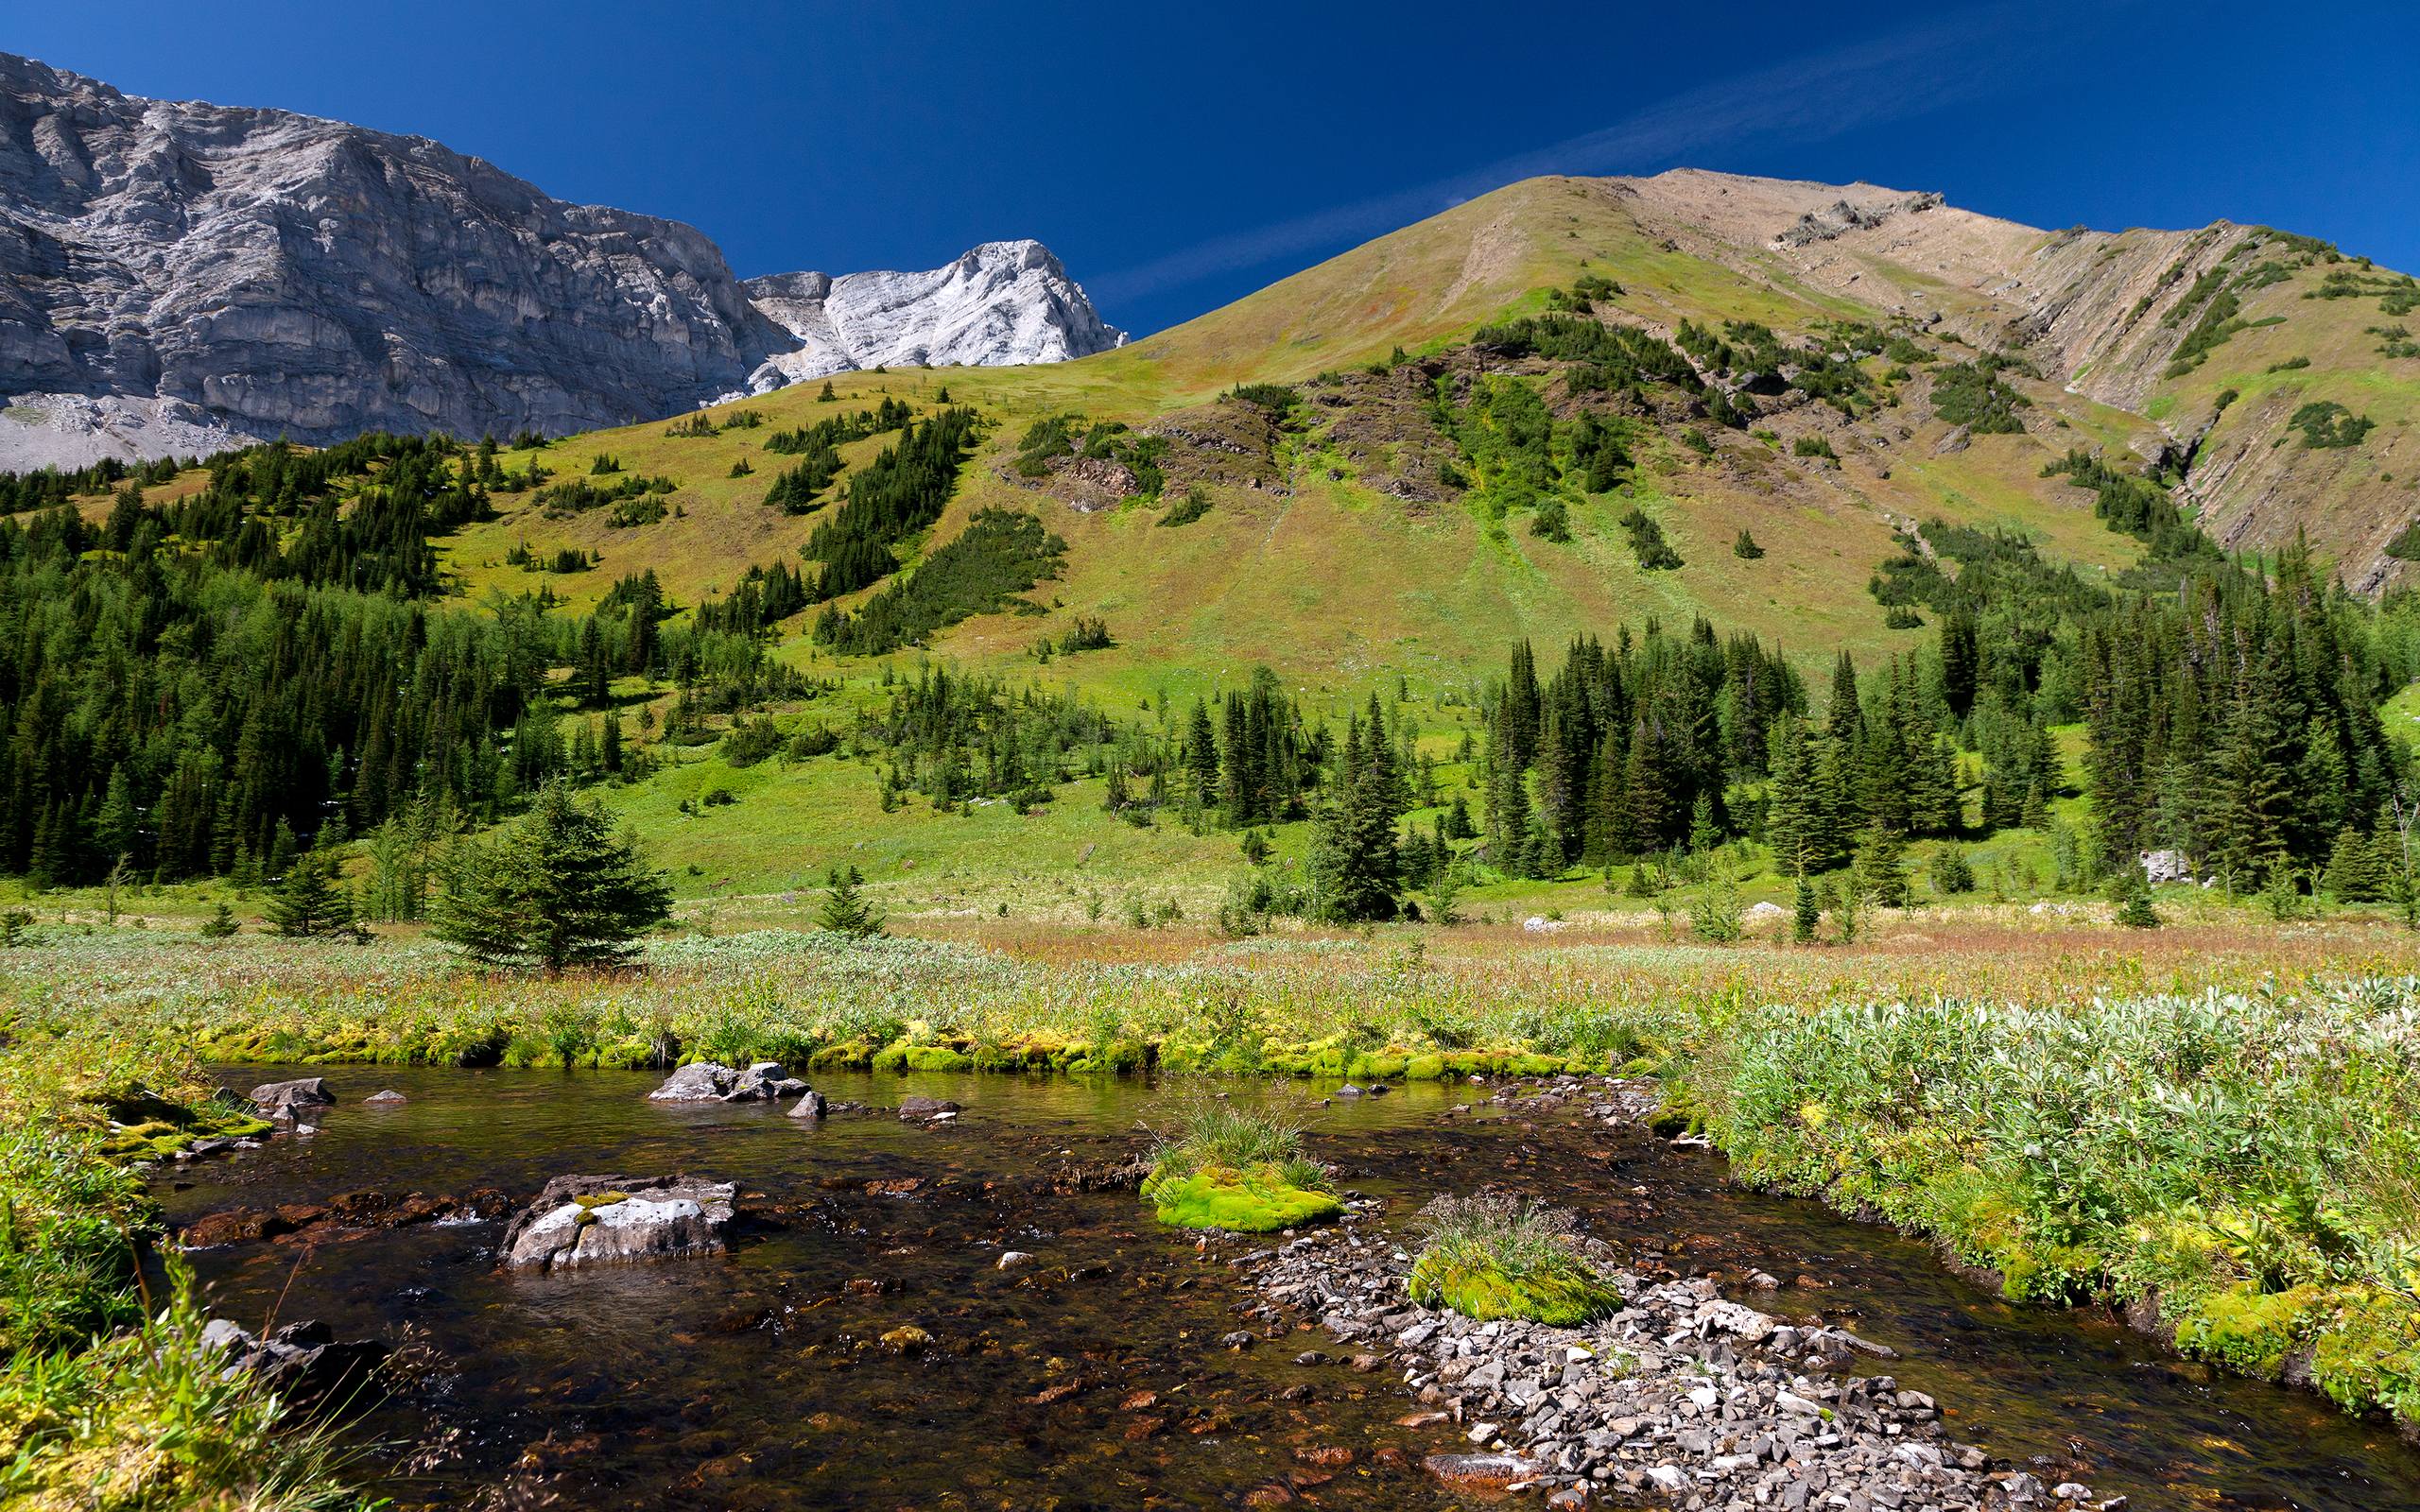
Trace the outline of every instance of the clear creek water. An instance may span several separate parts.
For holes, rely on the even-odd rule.
[[[1160,1229],[1132,1192],[1058,1192],[1037,1177],[1138,1150],[1188,1095],[1134,1081],[817,1074],[820,1091],[875,1109],[811,1122],[765,1104],[670,1107],[646,1101],[655,1076],[614,1073],[245,1067],[222,1074],[238,1091],[288,1074],[326,1074],[338,1099],[317,1133],[162,1174],[172,1221],[358,1192],[529,1195],[555,1174],[684,1172],[739,1182],[745,1222],[731,1256],[531,1278],[495,1268],[500,1222],[447,1223],[193,1251],[215,1311],[246,1325],[316,1317],[344,1335],[408,1340],[417,1367],[409,1388],[359,1422],[367,1471],[404,1506],[612,1503],[667,1508],[1101,1508],[1237,1506],[1280,1499],[1340,1507],[1453,1506],[1416,1469],[1421,1454],[1463,1447],[1449,1426],[1397,1427],[1414,1407],[1396,1372],[1293,1363],[1321,1334],[1227,1350],[1246,1288],[1224,1262],[1248,1247]],[[1736,1297],[1791,1318],[1816,1313],[1902,1351],[1884,1370],[1939,1399],[1958,1437],[2144,1508],[2420,1509],[2420,1455],[2382,1424],[2343,1418],[2318,1398],[2221,1376],[2170,1357],[2103,1315],[2014,1307],[1948,1272],[1923,1246],[1806,1203],[1737,1189],[1717,1158],[1585,1122],[1569,1108],[1454,1108],[1487,1089],[1431,1085],[1323,1108],[1303,1087],[1231,1085],[1228,1094],[1299,1105],[1313,1154],[1339,1166],[1346,1187],[1385,1198],[1395,1228],[1430,1194],[1493,1184],[1568,1205],[1648,1268],[1721,1276]],[[910,1091],[961,1102],[959,1121],[932,1128],[902,1124],[886,1109]],[[921,1353],[885,1349],[879,1336],[909,1324],[932,1336]],[[1737,1279],[1760,1268],[1791,1282],[1779,1294],[1750,1293]],[[1351,1464],[1314,1466],[1309,1451],[1351,1449]],[[1017,1271],[994,1266],[1007,1247],[1037,1257]],[[361,1099],[389,1086],[408,1100],[376,1108]]]

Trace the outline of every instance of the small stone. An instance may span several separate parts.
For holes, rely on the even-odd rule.
[[[994,1268],[1003,1271],[1014,1269],[1032,1262],[1035,1257],[1030,1253],[1014,1250],[1008,1250],[1001,1253],[995,1263]]]
[[[906,1325],[889,1331],[880,1335],[880,1342],[885,1349],[894,1354],[908,1354],[920,1353],[930,1347],[933,1341],[931,1335],[921,1327]]]
[[[2055,1486],[2051,1494],[2057,1499],[2079,1502],[2089,1500],[2092,1495],[2091,1487],[2079,1483],[2066,1482]]]
[[[364,1100],[367,1105],[390,1105],[404,1103],[406,1099],[404,1093],[388,1088],[372,1094]]]
[[[1242,1350],[1250,1349],[1257,1340],[1255,1335],[1247,1331],[1236,1331],[1222,1336],[1219,1341],[1221,1347],[1231,1350]]]
[[[1483,1445],[1495,1439],[1500,1432],[1500,1425],[1483,1421],[1478,1423],[1468,1432],[1467,1436],[1470,1442]]]

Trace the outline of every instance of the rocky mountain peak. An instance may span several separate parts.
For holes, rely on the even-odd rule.
[[[1055,253],[1030,239],[981,243],[942,267],[922,272],[878,271],[829,277],[819,273],[791,273],[750,280],[745,286],[757,308],[799,339],[797,350],[772,355],[750,379],[755,392],[830,373],[880,366],[1001,365],[1058,362],[1122,346],[1127,335],[1104,323]]]
[[[789,275],[741,284],[712,240],[688,224],[606,207],[564,203],[492,164],[432,142],[280,111],[151,100],[20,57],[0,56],[0,468],[209,450],[275,435],[324,443],[367,430],[561,433],[676,413],[721,395],[873,363],[1058,361],[1117,343],[1056,258],[1034,242],[987,243],[931,274]]]

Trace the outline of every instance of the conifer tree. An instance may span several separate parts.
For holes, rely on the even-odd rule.
[[[613,965],[633,954],[636,936],[669,917],[671,891],[663,875],[646,863],[633,833],[616,829],[601,802],[579,798],[558,778],[542,785],[527,813],[485,842],[466,837],[457,842],[441,868],[442,888],[432,910],[432,933],[475,959],[493,965],[536,965],[552,975],[570,966]]]
[[[2146,875],[2139,866],[2128,865],[2121,873],[2118,885],[2118,905],[2115,918],[2116,923],[2134,928],[2155,928],[2162,922],[2152,904],[2152,893]]]
[[[819,927],[828,932],[856,938],[869,938],[882,935],[885,921],[862,895],[862,873],[853,866],[843,868],[834,868],[828,873],[826,895],[818,916]]]
[[[95,839],[102,864],[113,867],[134,855],[139,836],[139,818],[132,797],[128,765],[121,764],[112,767],[107,783],[106,795],[95,820]]]
[[[1910,886],[1902,841],[1896,833],[1876,825],[1859,847],[1855,862],[1855,886],[1879,906],[1905,907],[1909,901]]]
[[[1792,923],[1792,942],[1801,945],[1812,944],[1816,940],[1821,913],[1817,893],[1811,880],[1802,872],[1797,879]]]
[[[1780,870],[1802,877],[1821,868],[1825,858],[1814,765],[1803,720],[1787,713],[1775,720],[1771,743],[1769,796],[1766,812],[1766,838]]]
[[[1397,783],[1392,752],[1381,728],[1365,730],[1357,714],[1349,727],[1339,787],[1322,824],[1315,867],[1328,911],[1340,922],[1391,919],[1398,912],[1402,864],[1396,842]]]
[[[295,859],[269,902],[268,912],[271,926],[278,935],[288,937],[318,937],[348,931],[354,924],[353,900],[338,877],[335,853],[324,850],[316,850]]]

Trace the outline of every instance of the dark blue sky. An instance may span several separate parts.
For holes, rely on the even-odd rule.
[[[1141,333],[1164,327],[1484,188],[1535,172],[1651,172],[1675,164],[1941,191],[1955,204],[2039,225],[2197,225],[2222,215],[2322,235],[2394,266],[2420,269],[2420,84],[2406,6],[2100,3],[1899,6],[1722,4],[1193,6],[681,4],[326,1],[202,5],[117,0],[10,14],[0,45],[145,94],[292,109],[432,137],[490,159],[555,194],[686,219],[717,239],[738,272],[935,266],[977,241],[1031,234],[1056,249],[1114,321]]]

